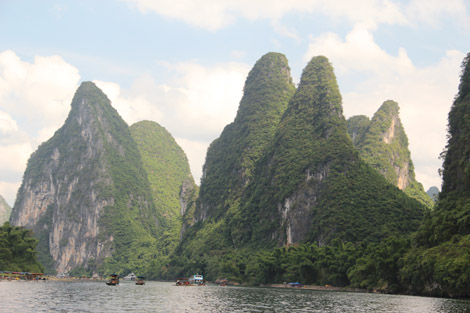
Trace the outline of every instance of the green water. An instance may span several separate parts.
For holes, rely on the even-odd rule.
[[[462,300],[422,297],[327,291],[264,288],[207,286],[197,287],[177,287],[173,283],[159,282],[148,282],[143,286],[137,286],[131,282],[123,282],[118,286],[108,286],[103,282],[84,281],[64,282],[51,281],[31,282],[14,282],[0,281],[0,293],[1,297],[0,312],[166,312],[396,312],[447,312],[451,313],[470,312],[470,300]]]

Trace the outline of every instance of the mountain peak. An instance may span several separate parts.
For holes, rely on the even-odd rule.
[[[409,195],[429,207],[433,206],[433,203],[420,183],[416,181],[413,164],[408,146],[408,139],[398,113],[400,109],[398,103],[392,100],[387,100],[379,108],[370,121],[367,120],[362,117],[351,117],[348,121],[348,132],[354,144],[360,152],[361,158],[374,168],[390,182]]]
[[[271,140],[290,99],[295,91],[286,57],[279,53],[271,52],[264,55],[258,60],[249,73],[245,83],[243,96],[234,122],[226,126],[219,138],[212,142],[207,152],[196,213],[196,220],[202,220],[210,217],[217,218],[224,214],[230,205],[239,199],[249,181],[252,177],[254,166],[267,145]]]

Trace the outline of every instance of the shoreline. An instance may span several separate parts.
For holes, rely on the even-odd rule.
[[[289,289],[298,289],[300,290],[305,289],[309,290],[326,291],[336,291],[351,292],[364,293],[368,293],[370,292],[365,289],[346,287],[336,287],[332,286],[310,285],[294,286],[290,286],[287,284],[266,284],[264,285],[260,285],[260,287],[276,288]]]

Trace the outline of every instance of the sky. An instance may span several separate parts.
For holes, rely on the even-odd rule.
[[[427,189],[432,186],[441,187],[441,178],[437,173],[443,162],[438,157],[446,145],[447,116],[458,88],[461,62],[470,49],[470,0],[202,0],[41,0],[0,0],[0,194],[13,206],[29,156],[65,122],[75,90],[84,81],[93,81],[105,92],[118,112],[129,125],[141,120],[152,120],[166,128],[186,152],[195,181],[199,184],[207,147],[235,117],[249,70],[262,55],[272,51],[286,54],[294,82],[298,83],[303,69],[313,56],[325,55],[333,65],[343,99],[345,118],[361,114],[371,117],[385,100],[396,100],[400,107],[400,116],[409,139],[409,145],[417,179]]]

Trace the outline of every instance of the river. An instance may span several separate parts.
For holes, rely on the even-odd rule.
[[[0,281],[0,312],[115,312],[281,312],[427,312],[447,312],[451,313],[470,312],[470,300],[463,300],[408,296],[311,290],[244,287],[223,287],[212,285],[197,287],[179,287],[167,282],[148,282],[143,286],[137,286],[131,282],[123,282],[118,286],[107,286],[104,282],[90,281],[41,281],[37,282],[15,281]]]

